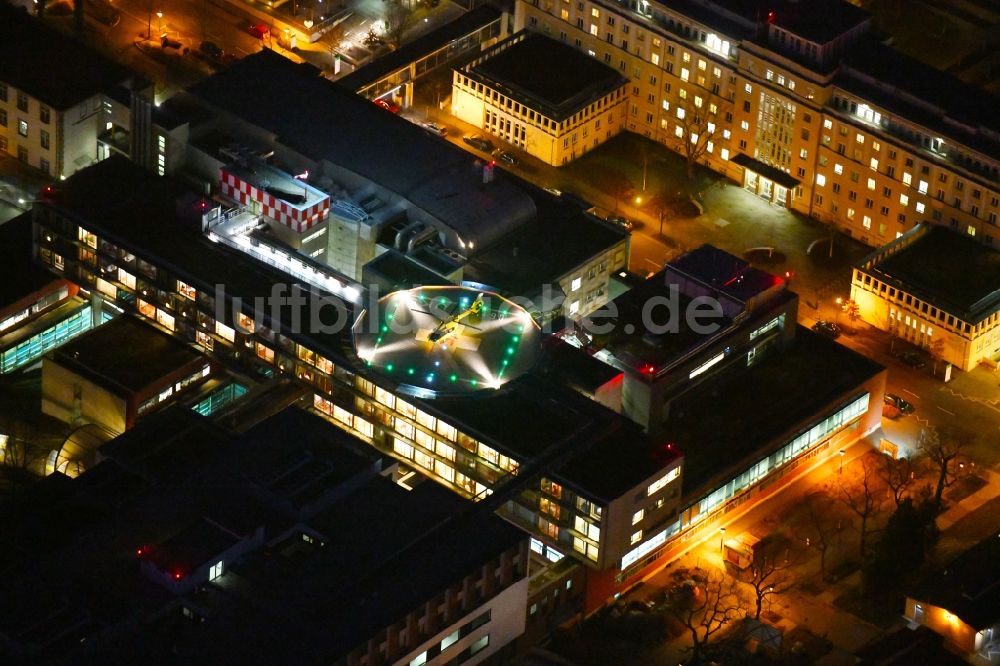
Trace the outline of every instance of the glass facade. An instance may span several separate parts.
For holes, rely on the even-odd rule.
[[[232,382],[215,390],[204,399],[193,406],[193,410],[205,416],[210,416],[227,405],[237,400],[247,393],[247,387],[239,383]]]
[[[90,305],[85,305],[75,313],[53,326],[32,336],[0,354],[0,374],[6,374],[33,362],[46,353],[71,340],[92,327],[92,310]],[[103,311],[100,324],[105,322],[114,316],[109,313]]]
[[[622,558],[622,569],[626,568],[653,552],[671,536],[685,531],[704,519],[714,511],[773,472],[820,444],[830,436],[847,427],[868,410],[870,394],[866,392],[839,410],[798,435],[772,454],[759,460],[681,513],[690,517],[686,525],[683,518],[629,552]]]

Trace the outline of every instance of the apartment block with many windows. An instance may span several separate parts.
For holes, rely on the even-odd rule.
[[[998,242],[997,217],[1000,212],[1000,132],[993,97],[873,42],[867,13],[841,0],[808,3],[746,3],[734,8],[720,2],[668,6],[654,2],[611,3],[558,0],[519,0],[515,12],[515,29],[529,28],[568,44],[617,69],[629,79],[627,129],[660,142],[691,160],[721,173],[764,198],[824,221],[870,245],[881,245],[923,221],[948,225],[988,243]]]

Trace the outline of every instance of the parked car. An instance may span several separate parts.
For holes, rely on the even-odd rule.
[[[493,151],[495,147],[490,141],[479,136],[469,136],[463,137],[463,141],[467,144],[478,150],[489,153]]]
[[[200,46],[200,51],[204,54],[212,58],[221,59],[224,54],[222,49],[216,44],[210,41],[203,41]]]
[[[161,44],[162,48],[166,48],[181,49],[183,45],[180,41],[170,38],[166,35],[161,35]]]
[[[813,331],[818,333],[821,335],[830,339],[835,339],[839,337],[841,333],[841,328],[838,324],[831,322],[821,320],[818,321],[811,327]]]
[[[511,166],[516,165],[518,161],[515,156],[503,150],[499,150],[494,152],[494,156],[500,161],[506,164]]]
[[[915,411],[914,405],[897,395],[889,393],[884,393],[884,403],[896,408],[901,412],[905,414],[909,414]]]
[[[926,360],[919,352],[912,350],[898,350],[893,352],[893,356],[905,364],[917,369],[923,368],[926,364]]]
[[[447,135],[447,128],[443,127],[431,122],[426,122],[421,124],[425,129],[434,134],[438,136],[443,137]]]
[[[399,105],[389,100],[383,98],[379,98],[374,100],[374,104],[392,113],[399,113],[400,109]]]
[[[634,222],[628,219],[618,215],[611,215],[606,218],[607,221],[619,226],[627,232],[631,232],[634,228]]]
[[[270,30],[268,25],[264,24],[252,24],[249,28],[250,34],[262,40],[269,36]]]

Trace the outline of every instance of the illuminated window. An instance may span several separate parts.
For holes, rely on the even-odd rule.
[[[632,517],[632,525],[638,524],[644,517],[644,509],[640,509],[634,513]]]
[[[681,68],[680,75],[681,80],[687,82],[689,79],[690,71],[686,68]]]
[[[499,453],[485,444],[479,443],[478,448],[478,453],[480,457],[497,466],[499,462]]]
[[[904,172],[902,176],[902,182],[907,186],[911,185],[912,181],[912,177],[910,173],[906,172]]]
[[[435,451],[438,455],[451,461],[455,461],[456,457],[456,453],[455,448],[441,441],[435,441]]]
[[[744,131],[748,131],[749,129],[749,125],[748,121],[744,120],[740,122],[740,125],[742,130]]]
[[[196,296],[196,291],[192,286],[188,285],[183,282],[178,280],[177,283],[177,291],[183,296],[191,300],[195,300]]]
[[[722,148],[720,152],[720,157],[724,160],[728,160],[730,155],[729,150],[725,148]]]
[[[826,182],[826,180],[825,175],[821,174],[817,174],[816,177],[816,182],[817,186],[825,186]]]
[[[451,467],[442,461],[439,460],[434,462],[434,470],[437,475],[452,483],[455,481],[455,470]]]
[[[435,417],[421,410],[416,410],[416,422],[428,429],[434,431],[437,421]]]
[[[699,70],[704,71],[706,70],[707,66],[707,64],[705,60],[699,59],[697,65]]]
[[[678,139],[683,137],[683,128],[679,125],[675,127],[675,135]]]
[[[843,165],[838,163],[834,165],[834,172],[839,175],[843,174]]]
[[[241,312],[237,313],[237,324],[242,333],[253,333],[255,329],[254,320],[250,317]]]
[[[393,447],[394,453],[408,459],[413,459],[414,453],[414,449],[412,445],[398,438],[394,438]]]
[[[375,386],[375,399],[380,403],[385,405],[391,409],[395,407],[395,396],[390,392],[378,386]]]
[[[925,212],[925,207],[924,203],[920,202],[917,202],[915,206],[916,212],[921,214]]]
[[[905,206],[909,205],[908,204],[909,199],[907,195],[901,193],[900,196],[899,200],[901,205]]]
[[[162,326],[173,332],[175,328],[175,318],[171,315],[160,309],[156,309],[156,321]]]
[[[751,93],[752,89],[751,84],[747,83],[746,83],[744,87],[746,93]]]
[[[579,277],[572,279],[571,286],[571,291],[577,291],[580,287],[582,283],[582,279]]]
[[[688,52],[683,52],[682,57],[683,63],[687,63],[691,62],[691,54]]]
[[[680,467],[678,466],[673,468],[661,477],[648,486],[647,491],[647,496],[651,496],[663,488],[669,483],[680,475]]]
[[[572,316],[572,314],[576,314],[579,310],[579,300],[577,300],[571,303],[569,308],[569,312]]]
[[[873,157],[870,161],[870,168],[873,170],[877,171],[879,163],[878,159]]]
[[[209,581],[215,580],[223,575],[224,569],[224,565],[223,561],[220,561],[210,567],[209,576]]]
[[[600,16],[600,12],[598,8],[594,7],[591,10],[591,16],[594,18],[599,18]]]
[[[826,129],[832,129],[832,121],[829,119],[824,119],[823,123],[823,127]]]
[[[93,249],[97,249],[97,239],[96,235],[86,230],[82,226],[78,230],[78,239]]]
[[[872,222],[870,217],[866,215],[866,216],[863,217],[863,225],[865,229],[871,229],[871,224]]]
[[[216,334],[231,343],[233,343],[235,339],[235,330],[225,325],[220,322],[216,322],[215,329]]]
[[[922,194],[926,194],[928,190],[928,184],[925,180],[920,180],[919,182],[918,191]]]
[[[630,544],[634,545],[641,541],[642,537],[642,530],[639,530],[631,535]]]
[[[868,178],[867,181],[867,188],[870,190],[874,190],[876,186],[876,181],[872,178]]]
[[[202,331],[196,331],[196,342],[200,345],[208,350],[214,350],[214,340],[206,333]]]
[[[122,284],[130,289],[135,289],[136,285],[136,281],[135,276],[121,268],[119,268],[117,274],[118,272],[118,281]]]
[[[137,299],[137,306],[140,313],[147,318],[154,319],[156,315],[156,308],[152,304],[145,301],[141,299]]]
[[[859,144],[864,144],[865,140],[865,136],[860,133],[856,133],[856,142]]]

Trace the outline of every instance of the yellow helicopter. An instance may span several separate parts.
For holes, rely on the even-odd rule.
[[[476,298],[469,307],[454,314],[440,321],[433,331],[427,336],[427,340],[433,344],[438,344],[447,340],[458,333],[460,325],[463,321],[471,316],[480,314],[484,306],[484,297],[483,293],[479,293]],[[463,324],[466,326],[475,327],[468,324]]]

